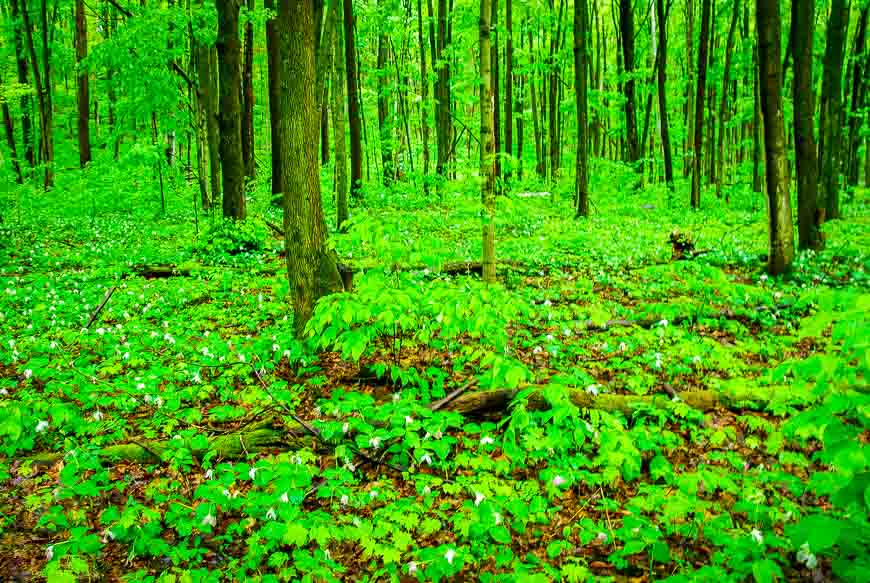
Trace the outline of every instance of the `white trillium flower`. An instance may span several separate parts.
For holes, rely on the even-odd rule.
[[[213,479],[214,475],[214,471],[213,469],[209,469],[205,472],[204,476],[206,480],[210,480]]]
[[[556,475],[552,480],[552,484],[557,487],[562,485],[566,483],[566,480],[560,475]]]
[[[255,477],[258,468],[254,467],[251,467],[248,473],[250,479],[253,480]]]
[[[104,416],[102,412],[99,409],[93,413],[93,419],[97,421],[101,421],[102,420]]]
[[[452,565],[454,559],[456,554],[454,550],[452,549],[448,549],[445,553],[444,557],[447,562]]]
[[[485,495],[479,492],[475,492],[475,498],[474,502],[475,506],[479,506],[481,502],[485,499]]]
[[[28,369],[24,371],[24,377],[25,379],[29,379],[32,378],[33,374],[32,370],[30,369]]]
[[[481,445],[485,445],[494,444],[494,440],[492,437],[488,436],[484,436],[480,441]]]
[[[815,555],[811,552],[807,541],[801,545],[801,546],[796,556],[797,560],[808,568],[813,569],[817,566],[817,559]]]
[[[423,492],[423,495],[427,495],[431,494],[431,489],[429,486],[425,486],[422,492]]]
[[[348,422],[344,422],[342,426],[342,433],[346,433],[345,434],[349,431],[349,424]]]
[[[379,437],[371,437],[369,441],[369,446],[373,448],[373,449],[377,449],[381,446],[381,441]]]
[[[378,496],[378,492],[377,490],[373,490],[369,492],[369,495],[372,500]]]
[[[405,416],[404,420],[406,425],[410,424],[414,422],[414,418],[410,416]]]
[[[500,512],[493,512],[493,516],[495,525],[498,525],[502,523],[503,518]]]
[[[342,495],[340,499],[340,504],[343,506],[347,506],[349,502],[349,498],[348,495]]]
[[[764,539],[764,538],[760,530],[756,529],[753,529],[750,534],[753,540],[759,545],[763,543]]]
[[[590,384],[592,385],[587,386],[585,390],[587,393],[593,396],[597,396],[599,394],[599,390],[598,385],[594,384]]]
[[[46,557],[49,561],[53,559],[54,553],[54,545],[51,545],[47,547],[46,552]]]
[[[289,503],[289,497],[287,492],[284,492],[280,497],[280,501],[285,504]]]
[[[417,570],[417,566],[416,562],[410,561],[412,562],[407,563],[407,569],[409,574],[415,574]]]
[[[275,509],[270,507],[268,510],[266,515],[268,519],[272,520],[276,520],[277,519],[277,515]]]
[[[45,431],[49,426],[49,422],[45,420],[39,420],[37,424],[35,429],[37,433],[41,433]]]
[[[209,512],[202,520],[201,524],[205,526],[206,525],[213,527],[216,525],[216,517],[214,516]]]
[[[423,463],[430,465],[432,464],[432,460],[430,455],[427,453],[421,457],[420,462]]]
[[[606,543],[608,539],[608,538],[607,534],[603,532],[599,532],[596,537],[596,541],[600,543]]]

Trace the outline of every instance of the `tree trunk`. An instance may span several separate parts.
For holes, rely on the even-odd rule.
[[[334,53],[332,89],[332,116],[334,152],[337,228],[341,233],[349,216],[348,207],[347,154],[345,139],[345,80],[346,72],[342,30],[343,24],[342,12],[336,9],[332,10]]]
[[[846,166],[846,176],[847,184],[856,187],[858,183],[860,132],[862,119],[865,115],[862,109],[866,104],[866,94],[868,82],[866,78],[867,72],[867,57],[865,53],[867,21],[870,8],[870,3],[864,2],[859,18],[853,53],[853,66],[850,114],[849,119],[848,146]]]
[[[392,147],[392,139],[393,125],[391,121],[390,96],[388,61],[389,48],[386,34],[382,32],[378,35],[377,50],[377,85],[378,89],[377,98],[378,122],[381,150],[383,178],[383,184],[388,187],[392,182],[395,175]]]
[[[831,11],[828,23],[820,111],[820,122],[819,159],[821,166],[820,189],[825,202],[825,221],[839,218],[839,159],[842,142],[840,122],[842,113],[842,74],[844,55],[844,47],[849,11],[847,0],[832,0]]]
[[[491,69],[490,73],[492,86],[493,137],[494,143],[494,185],[497,194],[501,194],[500,189],[500,183],[502,176],[501,166],[502,146],[501,140],[500,93],[499,53],[498,32],[498,0],[490,1],[491,7]]]
[[[23,184],[23,176],[20,163],[18,158],[14,131],[14,127],[9,108],[8,101],[5,100],[0,103],[0,109],[2,109],[2,114],[6,137],[11,159],[11,163],[16,176],[16,184]],[[2,216],[0,216],[0,223],[2,223]]]
[[[694,99],[696,87],[694,81],[694,34],[693,30],[694,22],[694,0],[686,0],[686,68],[687,72],[686,87],[686,121],[685,125],[687,129],[684,147],[683,176],[689,177],[694,168],[694,126],[695,116]]]
[[[483,267],[482,278],[485,283],[494,283],[496,275],[495,248],[495,204],[494,181],[495,183],[493,124],[493,105],[491,59],[491,28],[492,0],[480,0],[479,27],[479,43],[480,75],[479,96],[480,118],[480,161],[481,201],[484,207],[483,217],[483,252],[482,261]]]
[[[724,72],[719,106],[719,116],[717,146],[717,158],[718,170],[716,174],[716,189],[717,197],[721,198],[722,183],[724,176],[724,137],[726,129],[726,113],[728,105],[727,101],[729,90],[731,67],[732,54],[738,17],[740,12],[740,0],[732,0],[732,13],[726,42]]]
[[[635,81],[633,77],[634,69],[634,30],[633,5],[631,0],[619,0],[619,23],[622,46],[623,66],[623,71],[625,78],[623,85],[623,92],[625,100],[624,111],[626,127],[627,161],[634,165],[640,157],[635,106]]]
[[[77,74],[76,78],[78,115],[77,117],[80,166],[84,168],[92,159],[90,142],[89,121],[90,106],[89,93],[89,72],[81,63],[87,58],[87,26],[85,14],[84,0],[75,0],[75,12],[76,34],[75,39]]]
[[[239,22],[240,0],[216,0],[218,16],[218,33],[216,43],[218,55],[219,79],[219,95],[220,109],[218,115],[220,134],[220,153],[223,195],[222,208],[224,217],[239,220],[246,219],[246,210],[244,184],[245,171],[242,150],[242,140],[241,117],[242,112],[241,93],[242,80],[241,65],[241,43],[239,37]]]
[[[761,193],[762,189],[762,176],[760,171],[761,157],[761,134],[762,128],[760,94],[760,80],[758,74],[753,74],[753,99],[754,103],[753,107],[752,136],[753,145],[752,148],[752,165],[753,169],[752,174],[752,188],[754,193]],[[753,47],[753,71],[758,71],[758,55],[757,45]]]
[[[254,17],[253,12],[255,8],[254,0],[247,0],[247,6],[249,18],[244,27],[244,67],[242,76],[243,88],[243,94],[242,98],[243,106],[241,125],[242,137],[242,152],[245,174],[246,178],[254,178],[256,169],[254,151],[253,111],[254,103],[253,78],[253,63],[254,47],[253,24],[250,19]]]
[[[588,137],[587,92],[589,52],[588,47],[588,13],[587,0],[575,0],[574,9],[574,49],[575,83],[577,118],[577,143],[575,189],[575,212],[578,217],[585,217],[589,216],[588,185]]]
[[[43,52],[43,68],[41,72],[33,37],[33,28],[25,0],[20,0],[20,8],[28,51],[30,58],[37,98],[40,120],[39,158],[41,163],[45,165],[44,186],[45,190],[49,190],[54,184],[53,161],[54,157],[53,134],[53,118],[50,44],[48,38],[48,24],[46,0],[42,0],[40,10],[42,30]]]
[[[27,74],[27,59],[25,51],[24,35],[20,18],[18,0],[11,0],[11,14],[13,21],[17,76],[18,83],[22,85],[28,85]],[[32,110],[32,99],[30,93],[20,96],[20,107],[22,138],[24,149],[24,158],[32,169],[35,165],[33,133],[31,118]]]
[[[541,123],[537,101],[537,95],[535,85],[535,65],[534,54],[533,33],[530,26],[528,32],[529,49],[530,69],[532,72],[529,77],[529,90],[531,94],[531,100],[533,123],[533,129],[535,141],[536,159],[536,173],[539,177],[543,178],[545,174],[543,158],[543,140],[541,132]]]
[[[438,150],[437,173],[441,176],[446,178],[449,153],[451,148],[450,121],[450,95],[449,91],[450,75],[449,61],[444,54],[447,43],[447,30],[448,8],[447,0],[438,0],[438,11],[437,56],[434,61],[437,65],[438,71],[436,89],[436,99],[438,111]]]
[[[524,119],[525,95],[527,80],[527,75],[523,73],[518,76],[517,106],[516,123],[516,129],[517,145],[516,152],[517,174],[521,181],[523,177]],[[520,45],[521,53],[524,43],[523,27],[521,24],[520,37]]]
[[[423,158],[423,166],[424,188],[428,195],[429,185],[428,179],[430,162],[429,141],[429,84],[426,55],[426,46],[424,41],[422,0],[417,0],[417,14],[418,36],[420,59],[421,101],[420,105]]]
[[[701,153],[703,142],[704,101],[706,94],[706,79],[708,55],[708,45],[711,15],[711,0],[703,0],[702,9],[702,17],[700,42],[698,56],[698,74],[695,104],[694,141],[693,152],[693,167],[691,189],[691,206],[695,209],[700,209],[700,188],[702,168],[702,158]],[[763,2],[768,0],[759,0]]]
[[[281,178],[283,160],[278,154],[279,150],[276,146],[279,139],[278,135],[280,87],[280,72],[278,68],[281,58],[280,34],[277,30],[277,19],[273,17],[266,21],[265,25],[267,54],[270,125],[271,159],[272,163],[271,174],[272,194],[279,194],[281,190]],[[264,6],[267,10],[274,11],[274,0],[264,0]]]
[[[764,129],[769,226],[769,244],[768,271],[773,275],[779,275],[788,271],[794,257],[793,229],[788,180],[788,163],[786,154],[781,92],[781,24],[779,0],[758,0],[756,7],[761,105]]]
[[[814,136],[813,65],[814,0],[793,0],[791,11],[791,34],[794,59],[793,103],[794,107],[793,125],[797,174],[799,249],[820,249],[823,245],[823,237],[820,229],[822,216],[818,203],[818,162]]]
[[[657,75],[658,87],[659,122],[661,127],[661,139],[664,162],[665,177],[668,187],[673,191],[673,164],[668,121],[666,81],[667,61],[667,20],[663,0],[656,0],[656,11],[659,28],[658,33],[658,57],[659,63]]]
[[[504,128],[505,130],[504,149],[507,155],[507,168],[506,177],[509,179],[512,172],[513,160],[513,124],[514,120],[513,101],[513,33],[512,0],[506,0],[506,5],[505,22],[506,26],[505,57],[505,97]]]
[[[558,138],[558,123],[559,101],[558,95],[559,81],[559,73],[556,61],[559,47],[563,14],[566,0],[560,0],[556,31],[551,40],[548,64],[549,78],[549,91],[548,95],[549,115],[549,150],[550,172],[551,179],[554,183],[558,180],[561,160],[561,155]],[[552,0],[550,9],[554,8]]]
[[[208,189],[208,154],[208,142],[206,94],[206,88],[208,73],[208,47],[194,36],[192,21],[188,21],[188,28],[191,46],[190,57],[190,70],[195,73],[194,93],[196,154],[197,160],[197,179],[200,191],[200,200],[202,209],[206,211],[210,209],[211,205]],[[110,102],[110,120],[112,117],[111,100]]]
[[[284,222],[285,244],[291,293],[293,297],[295,333],[298,338],[303,338],[305,325],[311,317],[317,298],[341,288],[341,280],[334,260],[326,250],[326,232],[321,202],[319,162],[320,115],[317,103],[313,6],[309,0],[279,0],[278,29],[282,37],[279,139],[279,150],[286,163],[282,167],[282,188],[285,203]]]
[[[362,177],[362,156],[360,100],[357,82],[358,78],[355,42],[353,7],[353,0],[342,0],[344,15],[344,40],[348,101],[348,121],[350,137],[351,179],[351,197],[354,201],[361,199]]]

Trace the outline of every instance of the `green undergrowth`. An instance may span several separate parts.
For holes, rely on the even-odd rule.
[[[0,543],[19,557],[0,561],[7,578],[36,570],[49,580],[203,581],[240,580],[727,581],[870,580],[870,449],[868,235],[865,193],[859,191],[844,220],[826,224],[827,250],[801,254],[789,278],[764,276],[765,220],[760,194],[735,192],[729,207],[710,197],[703,212],[690,212],[656,186],[631,191],[628,171],[602,162],[593,171],[594,213],[590,220],[571,220],[566,181],[551,197],[516,196],[545,189],[531,182],[498,202],[499,285],[486,287],[474,275],[444,275],[445,264],[479,260],[479,208],[474,181],[452,183],[426,197],[416,188],[366,191],[368,206],[355,208],[349,230],[332,238],[339,256],[356,269],[354,291],[321,300],[302,343],[294,338],[280,241],[268,224],[282,224],[261,184],[252,188],[250,221],[240,229],[185,210],[193,195],[184,183],[172,184],[165,217],[152,191],[114,203],[110,177],[86,174],[92,198],[62,198],[76,186],[61,184],[49,200],[11,202],[0,251]],[[430,405],[461,387],[464,392],[515,390],[512,406],[468,415]],[[668,396],[674,405],[665,410],[641,403],[618,412],[576,408],[567,396],[578,389],[594,396]],[[690,409],[680,393],[736,390],[756,396],[738,408]],[[702,256],[673,262],[669,235],[676,229],[689,235]],[[173,266],[175,274],[143,277],[142,266]]]

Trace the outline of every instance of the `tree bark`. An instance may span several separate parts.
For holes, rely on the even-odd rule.
[[[16,176],[16,184],[23,184],[24,181],[20,163],[18,158],[14,131],[14,127],[8,103],[9,102],[5,100],[0,103],[0,109],[2,109],[2,114],[6,137],[7,145],[9,149],[11,159],[11,163]],[[0,215],[0,223],[2,223],[2,215]]]
[[[449,60],[444,54],[447,44],[447,25],[448,15],[447,0],[438,0],[438,9],[437,56],[433,61],[438,71],[435,95],[436,99],[438,132],[438,157],[436,170],[439,175],[446,178],[447,174],[447,165],[451,147],[450,92],[449,94],[450,72]]]
[[[540,120],[537,96],[535,85],[535,76],[534,72],[535,68],[534,51],[533,34],[530,26],[528,32],[529,50],[530,68],[532,72],[529,78],[529,90],[531,94],[531,101],[536,154],[536,174],[542,179],[545,175],[545,167],[543,157],[543,139],[541,130],[542,120]]]
[[[761,133],[762,129],[759,74],[753,74],[753,102],[752,141],[753,141],[752,152],[752,188],[754,193],[761,193],[762,189],[762,176],[760,171],[761,157]],[[758,71],[758,55],[757,45],[753,47],[753,71]]]
[[[305,326],[313,312],[316,301],[322,296],[342,288],[342,284],[335,260],[326,249],[326,230],[321,201],[319,162],[320,117],[317,103],[313,6],[309,0],[279,0],[278,27],[282,36],[279,142],[280,153],[286,162],[282,167],[282,188],[285,203],[284,226],[288,273],[294,309],[294,329],[298,338],[303,338]]]
[[[656,11],[659,28],[658,33],[658,58],[659,62],[657,76],[658,85],[657,89],[659,110],[659,121],[661,128],[661,140],[664,162],[665,179],[669,188],[673,191],[673,164],[669,128],[667,104],[667,93],[666,89],[667,83],[666,75],[667,67],[667,15],[665,11],[663,0],[656,0]]]
[[[793,100],[794,110],[793,123],[797,177],[799,249],[819,249],[824,245],[821,230],[822,209],[818,206],[818,162],[814,135],[813,70],[813,37],[815,18],[814,14],[815,4],[814,0],[793,0],[791,11],[791,36],[793,43],[794,65]]]
[[[53,162],[54,158],[53,125],[52,88],[51,73],[51,52],[48,37],[48,22],[46,0],[42,0],[40,8],[43,48],[43,68],[41,72],[33,37],[33,28],[25,0],[20,0],[21,13],[28,51],[30,58],[37,98],[40,120],[39,160],[45,166],[44,183],[45,190],[49,190],[54,185],[54,175]]]
[[[242,154],[246,178],[254,178],[256,169],[254,149],[253,109],[254,105],[253,74],[253,63],[254,47],[253,24],[251,20],[255,7],[254,0],[247,0],[246,5],[248,10],[249,18],[244,27],[244,65],[242,77],[243,89],[242,97],[243,107],[241,123],[242,139]]]
[[[523,177],[523,169],[524,127],[524,114],[526,85],[527,74],[521,73],[518,77],[517,104],[516,108],[517,112],[514,116],[516,119],[516,141],[517,143],[516,154],[517,175],[521,181]],[[520,47],[521,53],[524,43],[523,26],[521,25],[520,36]]]
[[[502,148],[501,136],[500,99],[499,43],[498,38],[498,0],[490,1],[491,7],[491,69],[490,74],[492,86],[492,98],[494,154],[493,164],[494,168],[494,185],[496,194],[500,194],[500,183],[502,176],[501,164]]]
[[[732,53],[733,49],[738,17],[740,12],[740,0],[732,0],[732,11],[726,43],[723,77],[719,108],[719,115],[717,145],[717,158],[718,170],[715,177],[717,198],[722,198],[722,184],[724,176],[724,138],[726,130],[726,114],[728,106],[728,98],[731,70]]]
[[[220,153],[223,195],[222,208],[224,217],[239,220],[246,219],[246,206],[244,187],[245,170],[242,149],[242,139],[241,116],[242,111],[241,94],[242,79],[241,66],[241,44],[239,36],[239,24],[240,0],[216,0],[218,16],[218,33],[216,43],[218,55],[220,109],[218,115],[220,134]]]
[[[378,34],[377,49],[377,86],[378,90],[377,97],[378,122],[381,151],[383,179],[383,184],[389,187],[395,176],[395,171],[393,159],[392,136],[393,128],[390,104],[390,90],[388,65],[389,55],[389,48],[386,33],[382,31]],[[380,15],[379,20],[383,21],[385,15]]]
[[[92,159],[90,142],[89,119],[90,110],[89,87],[89,73],[82,63],[87,58],[87,27],[85,12],[84,0],[75,0],[75,13],[76,33],[75,40],[77,73],[76,77],[78,117],[78,134],[80,167],[84,168]]]
[[[27,60],[25,49],[24,35],[20,18],[18,0],[11,0],[11,15],[13,20],[17,78],[19,84],[28,86],[27,73]],[[32,169],[35,165],[33,132],[31,119],[32,111],[32,99],[30,94],[20,96],[20,107],[22,138],[24,149],[24,158]]]
[[[619,21],[623,61],[623,71],[625,78],[623,85],[623,92],[625,100],[624,111],[626,127],[627,161],[634,165],[640,158],[635,103],[635,81],[633,77],[634,69],[634,24],[632,0],[619,0]]]
[[[507,167],[506,178],[510,178],[511,172],[513,165],[513,125],[514,121],[513,100],[513,93],[514,89],[513,78],[513,31],[512,0],[506,0],[505,22],[506,28],[505,55],[505,95],[504,130],[505,128],[504,150],[507,155]]]
[[[824,221],[836,219],[840,217],[839,200],[839,159],[842,143],[840,122],[842,114],[842,75],[846,29],[848,24],[849,8],[846,0],[832,0],[830,16],[828,22],[820,111],[820,123],[819,158],[821,166],[820,189],[825,202],[825,212]]]
[[[347,153],[345,139],[345,81],[346,72],[342,30],[343,26],[343,13],[336,8],[332,11],[334,52],[332,90],[332,116],[334,151],[337,229],[342,232],[349,217],[348,208]]]
[[[429,185],[428,179],[430,163],[429,140],[429,84],[426,54],[426,46],[424,41],[423,22],[423,13],[422,0],[417,0],[417,14],[418,36],[420,59],[421,101],[420,105],[423,158],[423,166],[424,188],[428,195]]]
[[[781,92],[781,22],[779,0],[758,0],[756,8],[761,105],[764,125],[765,151],[769,225],[769,244],[768,271],[773,275],[779,275],[789,270],[794,257],[793,229],[788,180],[788,163],[786,154]]]
[[[277,30],[277,18],[273,17],[266,21],[265,28],[266,38],[268,73],[268,84],[270,124],[271,158],[272,163],[271,174],[272,195],[281,193],[281,177],[283,160],[278,154],[279,150],[276,146],[279,140],[279,131],[278,126],[279,122],[280,76],[279,65],[281,58],[280,34]],[[264,6],[267,10],[274,11],[274,0],[264,0]]]
[[[694,0],[686,0],[686,95],[685,124],[687,129],[684,146],[683,169],[683,177],[689,177],[694,168],[694,126],[695,116],[694,99],[696,87],[694,81],[695,74],[694,66],[695,62],[694,55]]]
[[[577,111],[577,143],[575,189],[575,212],[577,217],[585,217],[589,216],[588,185],[588,116],[587,111],[588,105],[587,92],[589,52],[588,47],[588,13],[587,0],[575,0],[574,9],[574,53],[576,105]]]
[[[548,58],[549,84],[548,102],[549,108],[549,152],[550,176],[553,183],[558,180],[561,161],[561,154],[558,137],[558,123],[559,101],[558,95],[559,75],[557,60],[561,32],[562,20],[565,4],[565,0],[560,0],[555,34],[551,36],[549,59]],[[550,9],[554,9],[553,0],[551,0]]]
[[[868,82],[866,75],[868,74],[866,48],[866,34],[868,17],[869,3],[865,1],[860,13],[855,40],[851,94],[851,103],[848,127],[848,147],[846,169],[846,182],[851,186],[857,186],[860,163],[859,153],[862,118],[866,115],[861,109],[866,106],[866,94]]]
[[[357,82],[358,78],[355,42],[353,7],[353,0],[342,0],[344,15],[344,40],[348,101],[348,121],[350,137],[351,183],[351,198],[356,201],[361,198],[362,178],[362,154],[360,100]]]
[[[701,35],[698,56],[698,69],[697,88],[695,100],[695,112],[693,158],[693,167],[691,189],[691,206],[695,209],[700,209],[700,188],[702,168],[702,158],[701,154],[703,143],[704,100],[706,95],[706,80],[710,23],[711,17],[711,0],[703,0],[702,11]],[[763,2],[768,0],[759,0]]]
[[[493,126],[493,104],[491,62],[491,30],[492,0],[480,0],[479,23],[479,44],[480,74],[479,97],[480,119],[480,163],[481,201],[484,207],[483,218],[483,269],[482,278],[485,283],[495,283],[496,272],[495,249],[495,201],[494,184],[495,180]]]

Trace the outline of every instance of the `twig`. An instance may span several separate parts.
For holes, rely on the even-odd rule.
[[[106,293],[104,298],[90,318],[84,328],[89,328],[94,322],[97,318],[113,294],[116,289],[116,286],[112,286]]]
[[[477,382],[477,378],[472,378],[461,386],[456,389],[442,399],[430,405],[430,410],[434,412],[439,410],[457,398]]]

